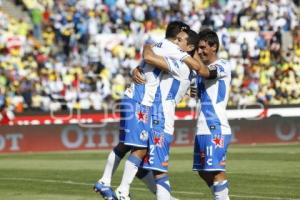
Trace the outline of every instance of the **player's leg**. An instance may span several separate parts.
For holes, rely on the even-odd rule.
[[[105,199],[109,200],[113,200],[116,198],[114,192],[111,187],[111,180],[114,173],[117,168],[118,167],[121,160],[126,154],[130,149],[131,148],[126,147],[123,143],[119,143],[110,153],[107,159],[107,160],[102,178],[101,178],[95,183],[94,187],[94,191],[100,194]]]
[[[211,190],[214,195],[215,199],[216,200],[229,200],[229,196],[228,195],[229,191],[227,178],[226,177],[226,173],[223,171],[212,171],[214,172],[198,171],[199,175],[206,183]]]
[[[129,191],[130,185],[133,181],[133,180],[137,173],[139,167],[140,167],[144,157],[146,154],[148,145],[148,141],[151,119],[151,108],[137,103],[135,103],[133,111],[134,115],[131,119],[126,121],[127,126],[127,130],[125,138],[125,144],[132,147],[132,151],[125,163],[123,174],[121,182],[119,186],[116,190],[116,194],[125,198],[129,199]]]
[[[153,194],[156,194],[156,185],[154,175],[152,170],[147,170],[140,167],[137,172],[136,177],[142,181],[148,188]]]
[[[157,188],[156,197],[157,200],[170,200],[172,199],[171,194],[171,188],[168,173],[164,172],[154,171],[155,176],[156,188]]]
[[[173,137],[171,134],[164,133],[163,130],[159,129],[153,129],[151,132],[149,139],[149,149],[147,157],[144,163],[143,168],[148,169],[150,169],[154,171],[156,186],[157,191],[156,194],[157,200],[168,200],[172,199],[171,194],[171,190],[169,178],[167,171],[168,171],[168,167],[169,153],[170,145],[172,141]]]
[[[129,111],[132,107],[132,103],[126,99],[121,100],[120,109],[120,124],[119,141],[118,145],[114,147],[114,148],[109,154],[107,159],[102,177],[98,180],[94,186],[94,188],[95,192],[99,192],[103,197],[105,199],[113,199],[114,192],[113,191],[111,187],[111,180],[114,173],[118,167],[120,162],[125,155],[129,152],[131,148],[125,145],[124,144],[126,124],[125,122],[129,116],[128,115],[127,111]]]
[[[229,194],[228,183],[225,172],[225,167],[226,153],[231,137],[226,135],[213,135],[215,136],[207,135],[198,135],[195,137],[194,160],[193,170],[198,171],[200,177],[203,179],[213,192],[215,200],[229,200]]]
[[[103,183],[107,186],[111,186],[111,180],[113,175],[115,171],[118,167],[120,162],[127,153],[128,152],[130,151],[130,147],[127,146],[122,143],[119,143],[110,153],[108,156],[103,173],[102,178],[100,178],[98,182],[102,182]]]
[[[147,150],[145,147],[141,148],[135,146],[132,152],[129,156],[125,163],[123,174],[121,182],[119,186],[116,190],[117,196],[122,196],[126,197],[129,196],[129,192],[130,186],[134,179],[134,178],[137,174],[139,167],[140,167],[147,152]]]

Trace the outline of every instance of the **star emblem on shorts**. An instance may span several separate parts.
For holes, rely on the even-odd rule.
[[[154,140],[155,145],[159,144],[160,142],[160,137],[155,137]]]
[[[143,121],[145,120],[145,114],[143,112],[139,111],[137,114],[138,120]]]
[[[217,147],[223,148],[224,146],[224,140],[222,136],[215,136],[212,141],[215,145]]]
[[[155,147],[156,146],[162,147],[163,145],[164,138],[161,134],[161,136],[155,136],[153,140],[154,140]]]

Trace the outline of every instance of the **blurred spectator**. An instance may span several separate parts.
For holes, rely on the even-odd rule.
[[[141,0],[137,1],[119,0],[70,0],[66,1],[56,0],[19,0],[26,8],[32,20],[30,24],[7,15],[0,10],[0,105],[6,103],[8,107],[18,112],[28,109],[56,110],[77,108],[98,110],[108,107],[121,98],[124,89],[131,81],[129,74],[130,70],[138,65],[141,59],[140,51],[144,40],[150,36],[156,40],[164,37],[163,33],[166,26],[171,20],[182,20],[189,24],[193,30],[198,31],[202,28],[209,27],[217,31],[220,39],[220,57],[227,59],[232,63],[232,85],[229,104],[233,106],[260,103],[267,105],[288,104],[300,104],[300,37],[299,8],[290,0],[263,1],[249,0],[242,1],[232,0],[169,0],[157,1]],[[194,106],[194,101],[186,97],[179,107]]]

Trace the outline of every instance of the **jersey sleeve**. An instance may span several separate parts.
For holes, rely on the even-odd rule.
[[[187,52],[182,51],[177,45],[173,44],[171,44],[171,42],[164,40],[162,42],[156,43],[153,49],[155,54],[160,55],[166,57],[170,57],[170,58],[182,61],[187,57],[190,56]]]
[[[190,56],[188,53],[183,51],[179,49],[178,48],[176,52],[176,50],[172,51],[170,55],[168,55],[169,57],[177,60],[182,61],[186,58]]]
[[[182,61],[168,57],[164,57],[168,65],[169,73],[175,77],[180,77],[182,76],[182,72],[181,68],[186,64],[182,62]]]
[[[213,65],[209,65],[208,68],[210,72],[210,74],[212,74],[214,78],[219,79],[220,79],[227,76],[228,75],[225,69],[225,65],[217,64],[211,64]]]

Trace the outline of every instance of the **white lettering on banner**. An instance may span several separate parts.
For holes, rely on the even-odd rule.
[[[87,141],[85,145],[84,146],[88,148],[92,148],[96,147],[96,143],[94,141],[94,137],[95,133],[90,127],[90,130],[89,128],[85,134],[87,137]]]
[[[191,142],[190,143],[189,138],[190,132],[191,132],[189,128],[177,128],[176,130],[175,139],[176,137],[175,142],[176,145],[186,144],[190,144]],[[192,132],[195,133],[195,130],[194,127]]]
[[[4,149],[5,147],[5,140],[4,136],[0,135],[0,151]]]
[[[291,140],[296,136],[297,130],[295,124],[295,122],[294,124],[292,120],[291,122],[280,122],[276,124],[275,132],[277,136],[280,140],[286,141],[290,141]],[[288,131],[284,131],[283,128],[285,127],[283,127],[284,125],[288,125]]]
[[[64,128],[61,134],[61,140],[64,146],[71,149],[75,149],[80,147],[82,144],[86,148],[107,147],[111,146],[110,145],[107,140],[109,134],[113,135],[113,140],[111,145],[113,146],[117,144],[119,140],[119,134],[118,130],[113,130],[109,132],[105,129],[99,129],[99,131],[96,131],[96,129],[90,128],[85,132],[84,131],[81,127],[77,126],[66,126],[68,127]],[[75,138],[71,142],[70,137],[70,133],[74,134],[75,132]],[[96,136],[99,136],[99,140],[98,145],[95,140]],[[86,141],[85,139],[86,136]]]
[[[11,145],[10,150],[12,151],[16,151],[20,150],[19,144],[19,140],[23,138],[23,135],[20,133],[15,133],[17,134],[12,134],[6,135],[7,140],[11,139],[9,140],[11,140]]]
[[[118,144],[119,140],[119,131],[117,130],[112,130],[109,132],[105,129],[99,129],[98,134],[100,138],[100,140],[98,144],[98,147],[106,147],[110,146],[107,140],[108,136],[108,135],[112,135],[112,141],[111,146],[114,146]]]
[[[83,132],[79,127],[75,126],[66,126],[68,127],[64,128],[61,134],[61,138],[62,142],[65,147],[73,149],[76,148],[80,147],[84,140],[84,136]],[[70,132],[74,132],[76,133],[76,137],[75,141],[70,141],[69,138],[69,133],[72,133]]]
[[[19,151],[20,149],[19,141],[23,138],[23,135],[20,133],[16,133],[12,134],[9,134],[5,135],[5,137],[2,135],[0,135],[0,151],[4,149],[6,146],[6,142],[9,141],[11,142],[11,144],[9,148],[9,150],[14,151]]]
[[[98,144],[98,147],[108,147],[109,145],[107,141],[107,137],[108,133],[105,129],[100,129],[98,133],[98,134],[100,138],[100,140]]]

